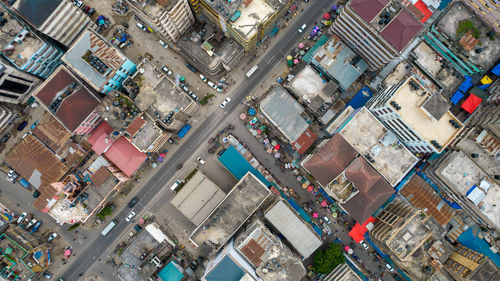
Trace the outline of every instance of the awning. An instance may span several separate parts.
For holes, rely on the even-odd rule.
[[[482,101],[482,99],[478,97],[473,94],[470,94],[468,98],[464,102],[461,107],[466,111],[469,113],[473,113]]]
[[[425,23],[428,18],[432,15],[432,13],[425,4],[422,0],[418,0],[414,5],[423,15],[423,18],[419,20],[423,23]]]
[[[489,76],[485,75],[481,80],[481,83],[485,85],[487,84],[491,84],[493,82],[491,78]]]
[[[456,105],[464,96],[464,95],[461,91],[457,90],[453,95],[451,99],[451,102]]]

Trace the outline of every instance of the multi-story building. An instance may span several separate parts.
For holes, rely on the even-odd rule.
[[[468,0],[462,2],[475,12],[475,14],[479,16],[486,22],[498,33],[500,33],[500,2],[492,0],[488,1],[476,0]]]
[[[86,88],[65,66],[61,66],[54,74],[39,87],[33,95],[40,103],[44,107],[72,134],[82,135],[89,134],[97,125],[101,121],[101,117],[97,111],[97,107],[100,101],[93,92]]]
[[[9,109],[4,106],[0,105],[0,132],[2,132],[9,123],[8,123],[11,118],[13,115],[13,114]]]
[[[97,91],[101,93],[106,94],[113,90],[120,89],[124,80],[136,72],[137,66],[129,59],[117,48],[93,30],[89,29],[82,33],[80,37],[76,40],[70,49],[65,54],[62,59],[68,66]]]
[[[367,62],[371,69],[376,69],[386,64],[392,59],[399,56],[414,37],[419,33],[422,28],[422,24],[413,14],[408,11],[400,1],[388,0],[352,0],[343,8],[340,14],[332,25],[331,30],[345,42]]]
[[[195,13],[201,13],[222,30],[227,36],[232,38],[248,52],[257,46],[257,44],[278,31],[278,22],[294,1],[288,0],[236,0],[230,1],[216,0],[189,0]]]
[[[24,103],[29,95],[30,91],[40,83],[39,79],[35,77],[16,69],[0,60],[0,102],[12,103],[15,104]]]
[[[500,272],[497,266],[487,257],[475,251],[460,245],[457,250],[449,256],[449,258],[444,265],[445,270],[456,280],[460,281],[471,280],[481,280],[488,281],[499,280],[500,276]]]
[[[324,280],[327,281],[359,281],[363,280],[348,264],[344,263],[339,265],[331,272],[331,273],[326,276]]]
[[[64,45],[69,47],[72,43],[83,30],[95,26],[91,19],[79,9],[71,3],[73,1],[61,0],[20,0],[14,2],[10,8],[13,11],[27,22],[34,28]]]
[[[165,0],[149,1],[133,0],[131,2],[132,6],[144,16],[146,17],[147,21],[154,25],[161,34],[168,37],[172,41],[177,41],[185,31],[191,27],[195,20],[192,12],[187,0]]]
[[[387,89],[376,96],[370,102],[370,109],[386,127],[390,128],[407,147],[414,153],[441,153],[453,140],[458,135],[462,129],[463,125],[460,120],[453,115],[449,110],[450,105],[446,99],[439,93],[431,93],[424,85],[420,78],[414,76],[410,76],[405,80]]]
[[[17,68],[26,72],[33,74],[42,78],[46,78],[62,63],[60,59],[64,52],[54,44],[44,38],[39,36],[25,24],[17,18],[0,4],[0,10],[3,14],[2,19],[3,25],[0,34],[0,43],[2,47],[2,55]]]

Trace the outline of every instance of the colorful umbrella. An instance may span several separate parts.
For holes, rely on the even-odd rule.
[[[288,55],[287,58],[287,60],[291,60],[294,58],[290,55]]]
[[[329,20],[330,18],[330,14],[329,13],[325,13],[323,16],[323,17],[325,20]]]
[[[313,189],[313,186],[309,185],[307,188],[307,189],[310,193]]]
[[[280,159],[281,154],[278,152],[277,151],[274,155],[274,157],[278,159],[279,157]]]
[[[271,144],[273,147],[277,145],[277,141],[276,140],[272,140]]]
[[[326,207],[327,205],[327,201],[325,200],[323,200],[320,205],[323,207]]]
[[[250,109],[249,107],[248,113],[250,116],[254,116],[256,113],[256,109],[252,107]]]
[[[257,131],[257,135],[258,133],[260,135],[262,132],[262,130],[258,129]]]
[[[298,53],[303,56],[304,54],[305,56],[305,51],[302,50]]]
[[[299,59],[294,59],[293,63],[296,64],[300,63],[299,62]]]
[[[277,150],[281,149],[280,148],[280,146],[281,145],[277,144],[273,147]]]
[[[313,218],[318,218],[318,213],[316,212],[313,213]]]
[[[298,45],[298,46],[300,49],[304,48],[304,43],[300,42]]]
[[[302,184],[302,188],[305,188],[303,189],[307,188],[308,185],[304,183]]]
[[[138,224],[141,225],[143,225],[145,222],[146,221],[142,218],[138,220]]]
[[[65,249],[64,253],[65,257],[70,257],[71,253],[72,253],[71,249],[67,248],[68,249]]]
[[[333,10],[331,11],[335,11],[339,8],[338,7],[337,5],[332,5],[331,9]]]
[[[184,76],[180,76],[179,80],[182,82],[185,81],[185,77]]]
[[[311,30],[310,35],[310,37],[315,37],[317,35],[317,31],[313,30]]]
[[[292,66],[293,65],[293,61],[292,60],[288,60],[287,63],[288,66]]]

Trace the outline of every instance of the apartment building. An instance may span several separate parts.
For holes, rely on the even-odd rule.
[[[35,77],[16,69],[0,60],[0,102],[11,103],[15,104],[24,103],[27,99],[29,97],[29,93],[40,83],[39,79]]]
[[[423,28],[421,22],[411,13],[404,6],[400,1],[388,0],[353,0],[345,5],[340,14],[336,19],[331,28],[332,32],[337,35],[365,60],[369,64],[370,69],[374,70],[387,64],[389,61],[398,56],[420,31]]]

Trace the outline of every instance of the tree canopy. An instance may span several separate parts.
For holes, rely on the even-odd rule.
[[[345,258],[342,252],[340,244],[335,243],[330,243],[326,249],[320,250],[316,252],[313,258],[313,264],[312,269],[315,273],[328,274],[337,266],[345,262]]]

